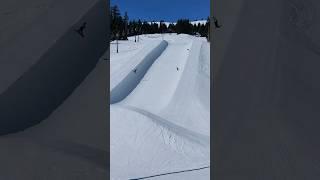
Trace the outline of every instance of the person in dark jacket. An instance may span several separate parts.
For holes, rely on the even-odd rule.
[[[213,16],[214,23],[216,28],[220,28],[221,26],[220,24],[219,26],[218,20]]]
[[[81,37],[85,37],[84,34],[84,29],[86,28],[86,24],[88,23],[84,22],[80,28],[76,30],[75,31],[79,34],[80,34]]]

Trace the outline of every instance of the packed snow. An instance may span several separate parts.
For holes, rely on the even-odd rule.
[[[151,35],[141,35],[138,42],[134,42],[135,37],[129,37],[129,41],[120,41],[118,54],[115,50],[117,44],[111,41],[110,63],[111,67],[110,96],[124,90],[115,88],[122,83],[122,87],[135,86],[130,90],[123,92],[121,100],[111,101],[110,110],[110,121],[111,138],[110,149],[111,179],[132,179],[144,177],[155,176],[154,179],[210,179],[210,68],[209,43],[204,38],[183,34],[155,34]],[[138,80],[134,79],[135,76],[142,77]],[[193,169],[195,171],[186,171]]]

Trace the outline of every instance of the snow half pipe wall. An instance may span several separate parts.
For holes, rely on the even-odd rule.
[[[95,66],[99,59],[108,48],[108,29],[107,2],[103,0],[99,0],[81,17],[75,24],[71,24],[69,29],[64,33],[62,37],[57,40],[54,45],[46,51],[34,65],[17,80],[4,92],[0,96],[0,135],[16,132],[32,126],[40,122],[47,117],[63,102],[84,79],[91,71]],[[81,37],[75,30],[82,26],[86,21],[87,25],[84,31],[85,36]]]
[[[110,104],[114,104],[119,102],[121,101],[129,95],[139,83],[155,60],[159,57],[166,48],[168,46],[168,42],[166,41],[162,41],[154,47],[153,46],[147,47],[141,51],[138,58],[141,58],[141,62],[134,68],[136,72],[132,71],[121,81],[121,82],[114,87],[110,93]],[[147,53],[145,54],[142,52],[146,51]]]

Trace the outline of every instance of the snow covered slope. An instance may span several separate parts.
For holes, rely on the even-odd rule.
[[[101,58],[108,48],[107,40],[108,28],[108,17],[106,13],[106,1],[92,0],[63,1],[59,0],[47,1],[37,1],[5,0],[0,2],[0,8],[4,7],[8,8],[8,19],[4,18],[0,31],[1,40],[0,45],[0,90],[0,180],[17,180],[21,179],[28,180],[60,180],[64,179],[73,180],[79,179],[86,180],[103,180],[108,178],[108,144],[106,140],[108,136],[108,124],[106,120],[108,116],[107,93],[107,62]],[[81,38],[74,30],[83,24],[83,22],[87,22],[87,30],[85,30],[85,38]],[[3,34],[9,36],[3,39]]]
[[[17,22],[10,24],[4,23],[7,25],[0,31],[9,36],[5,43],[1,42],[0,57],[0,134],[10,133],[22,130],[35,124],[46,118],[55,109],[60,105],[83,80],[95,66],[99,58],[101,57],[108,47],[106,34],[108,30],[105,0],[77,1],[67,1],[55,0],[42,7],[40,2],[36,1],[32,3],[35,7],[44,8],[42,14],[38,16],[32,15],[32,20],[25,19],[21,16],[19,11],[12,9],[12,16],[17,16]],[[87,27],[84,31],[85,37],[83,38],[74,30],[79,27],[85,22],[87,22]],[[15,23],[23,23],[28,20],[28,24],[20,29]],[[26,9],[26,14],[32,14],[40,9]],[[11,29],[18,32],[12,34],[8,33]],[[8,19],[3,20],[6,22],[13,19]],[[1,1],[1,4],[10,3]]]
[[[171,35],[167,34],[162,37],[159,35],[147,35],[143,38],[149,38],[155,41],[164,41],[168,43],[168,46],[154,62],[130,94],[121,101],[110,106],[111,128],[111,179],[126,179],[143,177],[157,175],[156,179],[165,179],[170,177],[176,179],[209,179],[210,177],[208,170],[210,163],[210,138],[209,134],[210,116],[209,107],[210,109],[209,76],[209,45],[204,38],[198,38],[183,34],[178,35],[174,34]],[[186,170],[202,168],[206,168],[193,171],[183,172]],[[116,55],[111,52],[111,59]]]
[[[9,180],[22,179],[31,180],[38,179],[55,180],[68,179],[73,180],[77,179],[86,180],[103,180],[108,178],[108,158],[107,158],[109,146],[104,138],[108,137],[108,122],[105,120],[108,119],[107,96],[107,75],[107,61],[100,59],[94,69],[63,103],[47,118],[38,124],[21,132],[0,137],[0,179]]]

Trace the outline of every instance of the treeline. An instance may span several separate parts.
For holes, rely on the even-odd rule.
[[[183,33],[193,35],[198,35],[204,37],[209,37],[209,17],[207,20],[206,24],[200,24],[200,23],[192,25],[188,19],[182,19],[178,20],[176,24],[171,23],[167,26],[164,21],[160,21],[160,23],[157,23],[138,20],[130,20],[127,12],[124,13],[124,16],[121,16],[120,9],[116,5],[111,7],[111,16],[110,14],[111,20],[111,40],[119,39],[120,40],[127,40],[129,35],[130,36],[145,34],[166,33],[179,33],[177,34]]]

